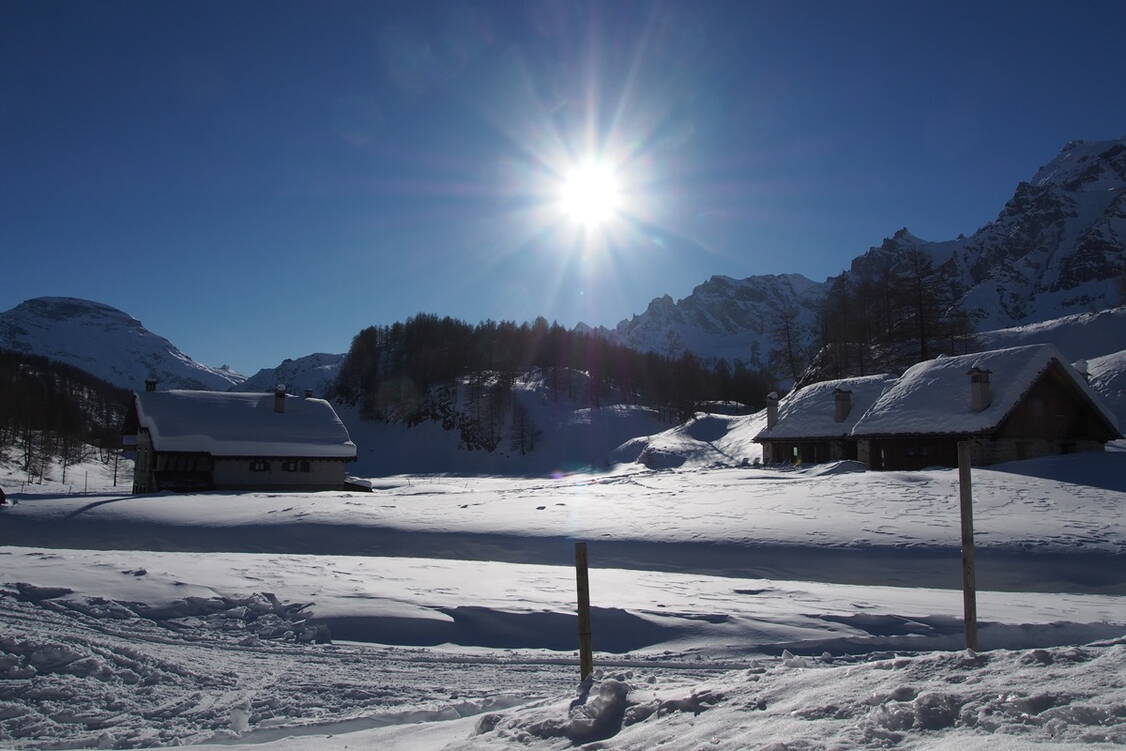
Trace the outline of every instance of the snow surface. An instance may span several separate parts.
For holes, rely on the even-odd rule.
[[[196,743],[205,748],[560,749],[598,739],[599,748],[932,749],[1114,748],[1126,743],[1126,518],[1126,451],[1034,459],[974,471],[981,654],[961,648],[956,471],[863,472],[845,462],[799,470],[742,469],[650,471],[628,464],[609,474],[537,478],[410,476],[372,479],[372,493],[205,493],[135,497],[117,493],[65,498],[50,484],[14,491],[16,505],[0,513],[0,705],[0,745],[25,748]],[[601,670],[585,701],[575,702],[572,540],[589,540],[596,666]],[[0,481],[10,488],[15,468],[0,461]]]
[[[924,361],[912,366],[889,388],[858,421],[852,432],[854,436],[909,434],[971,434],[987,431],[997,426],[1017,404],[1023,395],[1053,362],[1057,363],[1078,388],[1084,392],[1112,426],[1118,429],[1117,417],[1052,345],[1041,344]],[[985,409],[976,412],[970,408],[970,380],[967,372],[973,368],[991,371],[990,382],[992,401]]]
[[[275,412],[275,394],[173,390],[138,393],[135,397],[140,425],[150,431],[154,449],[161,451],[207,452],[215,456],[294,456],[332,458],[353,458],[356,453],[356,447],[332,406],[326,400],[286,395],[283,413]]]
[[[0,347],[42,356],[80,368],[103,380],[123,388],[140,390],[146,378],[156,377],[164,388],[210,389],[224,390],[243,381],[245,377],[225,367],[214,368],[196,362],[167,340],[145,329],[141,322],[124,312],[102,303],[67,297],[43,297],[28,300],[0,315]]]
[[[772,428],[765,428],[756,438],[839,438],[847,435],[870,407],[897,380],[893,375],[881,374],[825,381],[811,384],[787,395],[778,405],[778,423]],[[843,421],[835,421],[835,393],[838,389],[851,392],[851,409]]]
[[[592,540],[592,555],[601,565],[624,568],[856,583],[958,587],[957,471],[950,469],[909,472],[857,472],[853,462],[797,470],[749,469],[648,471],[629,464],[617,474],[552,478],[485,478],[413,476],[372,479],[373,492],[159,494],[144,496],[113,495],[73,498],[14,494],[20,504],[6,511],[0,529],[0,544],[116,549],[143,544],[153,550],[279,552],[470,559],[567,565],[571,539]],[[1092,452],[1020,461],[974,470],[975,526],[980,559],[996,561],[979,572],[981,587],[1051,591],[1126,592],[1121,576],[1126,545],[1126,452]]]

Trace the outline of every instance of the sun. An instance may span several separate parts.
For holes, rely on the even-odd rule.
[[[563,212],[574,221],[588,227],[596,227],[604,224],[620,212],[622,203],[619,182],[614,170],[607,164],[591,161],[572,168],[565,176],[560,189],[560,205]]]

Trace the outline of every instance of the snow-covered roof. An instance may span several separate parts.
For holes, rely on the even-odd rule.
[[[1000,424],[1037,380],[1054,363],[1090,401],[1092,405],[1114,429],[1118,430],[1116,417],[1055,347],[1049,344],[1038,344],[928,360],[912,366],[882,394],[856,424],[851,434],[856,436],[919,434],[970,434],[988,432]],[[967,373],[973,368],[991,371],[990,384],[991,403],[984,410],[974,411],[970,405],[970,379]]]
[[[848,435],[859,419],[884,391],[895,381],[895,377],[887,374],[879,374],[818,382],[811,384],[791,393],[779,402],[778,421],[774,427],[761,431],[754,439],[838,438]],[[852,407],[842,422],[835,421],[835,393],[839,390],[851,392]]]
[[[350,459],[356,457],[356,447],[332,406],[325,400],[287,395],[282,414],[274,410],[274,393],[242,393],[178,390],[139,393],[135,395],[139,424],[149,430],[155,451],[206,452],[216,456],[236,456],[338,458]]]

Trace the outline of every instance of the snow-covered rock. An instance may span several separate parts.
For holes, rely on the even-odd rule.
[[[162,388],[225,390],[244,381],[245,377],[227,367],[215,368],[198,363],[166,339],[148,330],[136,319],[124,312],[105,304],[76,298],[44,297],[28,300],[0,315],[0,348],[42,356],[80,368],[114,385],[139,390],[147,377],[157,378]]]

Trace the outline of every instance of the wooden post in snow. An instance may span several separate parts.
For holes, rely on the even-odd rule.
[[[578,607],[578,626],[580,661],[580,681],[586,680],[593,672],[588,568],[587,547],[585,542],[575,542],[575,555]]]
[[[976,651],[978,647],[976,605],[975,554],[974,548],[971,473],[971,441],[965,440],[957,443],[960,497],[962,571],[962,583],[964,606],[965,643],[967,648]]]

